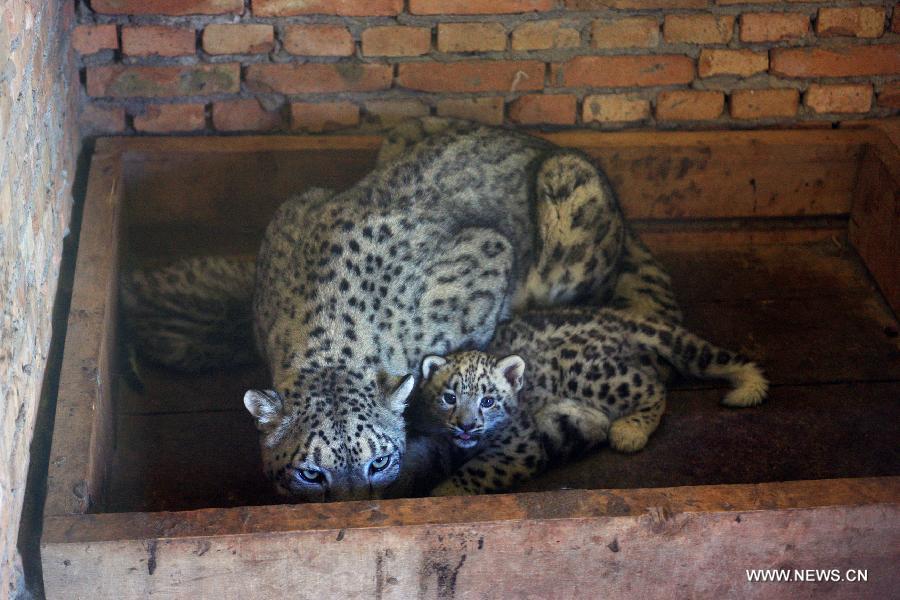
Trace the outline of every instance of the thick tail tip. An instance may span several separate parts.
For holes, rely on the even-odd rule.
[[[769,383],[758,366],[752,362],[742,366],[742,371],[734,378],[735,388],[722,399],[722,405],[733,407],[746,407],[759,405],[766,399]]]

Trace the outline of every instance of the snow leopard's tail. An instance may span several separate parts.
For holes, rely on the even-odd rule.
[[[138,354],[157,363],[185,371],[200,371],[251,363],[259,361],[254,345],[251,319],[255,271],[253,258],[198,257],[184,259],[162,269],[134,271],[121,280],[121,295],[126,327],[130,340]]]
[[[679,326],[656,319],[631,318],[618,312],[617,316],[637,342],[653,350],[670,363],[681,373],[703,379],[724,379],[730,382],[734,388],[723,398],[722,403],[727,406],[742,407],[757,405],[763,402],[767,394],[769,383],[758,366],[745,357],[718,347]]]

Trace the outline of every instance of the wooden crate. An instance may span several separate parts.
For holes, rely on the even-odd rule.
[[[897,121],[859,129],[680,133],[558,133],[548,138],[589,152],[608,171],[627,213],[671,272],[690,327],[714,341],[760,358],[773,382],[770,403],[750,410],[727,410],[716,405],[721,388],[682,382],[670,395],[670,411],[644,451],[630,457],[607,450],[538,478],[521,493],[467,498],[439,498],[296,505],[277,504],[261,475],[255,430],[240,401],[243,390],[263,377],[256,368],[220,376],[189,376],[147,368],[147,391],[141,395],[121,383],[117,329],[116,282],[119,269],[199,253],[252,254],[270,214],[286,195],[312,185],[345,188],[372,167],[378,137],[111,138],[99,140],[92,160],[56,415],[42,543],[45,585],[49,598],[213,597],[218,598],[572,598],[624,593],[641,597],[833,595],[840,597],[888,597],[900,589],[896,566],[900,557],[900,351],[895,314],[900,310],[900,154],[890,138],[900,139]],[[750,583],[745,569],[866,569],[866,583]]]

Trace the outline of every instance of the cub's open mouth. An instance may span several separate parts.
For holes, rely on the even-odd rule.
[[[465,433],[458,433],[453,436],[453,442],[458,446],[464,448],[470,448],[476,445],[479,439],[477,434]]]

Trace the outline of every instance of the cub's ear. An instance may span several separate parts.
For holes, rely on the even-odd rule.
[[[496,368],[508,382],[515,392],[520,391],[524,384],[525,361],[517,355],[510,355],[498,361]]]
[[[257,420],[258,427],[263,428],[273,424],[281,416],[283,405],[282,399],[276,391],[272,390],[248,390],[244,396],[244,404],[249,413]]]
[[[388,408],[397,414],[401,414],[405,409],[407,400],[414,389],[415,381],[414,375],[410,374],[405,377],[389,395],[387,399]]]
[[[424,358],[421,367],[423,380],[429,380],[434,373],[434,372],[447,363],[445,358],[435,355],[431,355]]]

